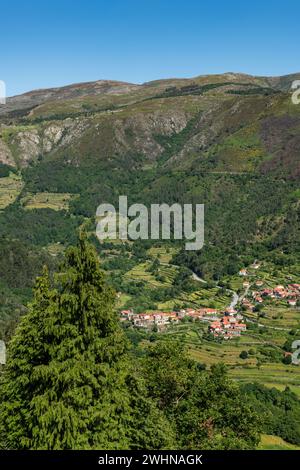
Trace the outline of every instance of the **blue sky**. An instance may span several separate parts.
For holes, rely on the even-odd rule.
[[[77,82],[101,79],[115,79],[138,83],[161,78],[174,77],[191,77],[196,75],[236,71],[260,75],[281,75],[300,71],[300,0],[251,0],[204,1],[198,0],[54,0],[11,0],[0,4],[0,37],[1,43],[0,80],[5,80],[9,96],[33,89],[62,85]]]

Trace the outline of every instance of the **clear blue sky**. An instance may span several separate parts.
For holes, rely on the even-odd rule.
[[[188,77],[204,74],[237,71],[259,75],[276,75],[300,72],[300,0],[229,0],[225,1],[211,0],[59,0],[9,0],[0,4],[0,80],[5,80],[9,96],[33,89],[62,85],[77,82],[101,79],[117,79],[137,83],[167,77]]]

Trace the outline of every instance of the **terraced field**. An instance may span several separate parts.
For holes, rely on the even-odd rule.
[[[161,335],[161,339],[168,341],[172,341],[176,340],[186,344],[190,354],[193,358],[201,363],[205,363],[209,367],[214,364],[222,362],[228,367],[229,375],[235,380],[246,383],[251,382],[259,382],[270,388],[274,387],[282,391],[288,385],[293,392],[300,396],[300,367],[293,365],[288,365],[278,362],[257,362],[266,360],[259,352],[259,348],[266,344],[265,336],[249,333],[244,334],[238,339],[220,343],[205,340],[202,336],[207,329],[207,323],[203,322],[188,323],[175,326]],[[250,354],[247,359],[241,359],[240,356],[241,351],[248,351],[252,349],[254,354]],[[280,332],[275,332],[278,337],[280,337]]]
[[[6,207],[14,202],[21,192],[23,185],[22,179],[16,175],[12,174],[9,176],[0,178],[0,210],[6,209]]]
[[[286,307],[288,306],[282,307],[276,307],[271,305],[267,305],[263,310],[265,316],[259,318],[259,322],[265,326],[281,328],[292,329],[299,328],[300,324],[300,311],[294,308]]]
[[[295,282],[295,283],[299,282],[300,274],[300,267],[297,263],[293,266],[285,267],[281,267],[275,266],[270,263],[264,262],[257,273],[260,279],[264,281],[264,287],[272,288],[279,284],[286,284]]]
[[[228,307],[231,299],[231,293],[221,294],[220,295],[220,291],[217,287],[208,289],[204,288],[198,291],[196,291],[190,294],[183,294],[181,297],[182,300],[193,305],[211,308],[215,308],[220,309]]]
[[[170,287],[174,279],[177,269],[175,266],[169,265],[161,265],[158,270],[159,275],[165,280],[159,281],[155,279],[155,276],[148,270],[151,266],[151,261],[147,261],[137,265],[132,269],[125,274],[125,278],[132,279],[136,281],[144,281],[148,283],[149,287],[153,288],[164,287]]]
[[[63,253],[64,249],[64,246],[60,243],[55,243],[47,246],[46,248],[48,252],[51,256],[55,257]]]
[[[275,387],[281,389],[286,386],[291,387],[293,391],[299,389],[300,385],[300,369],[298,366],[286,365],[279,363],[267,363],[260,366],[261,367],[241,368],[234,368],[229,371],[230,375],[235,379],[241,382],[258,382],[270,387]],[[295,392],[299,395],[299,391]]]
[[[178,248],[168,247],[169,248],[163,247],[152,247],[148,250],[147,254],[154,258],[159,258],[160,262],[169,264],[170,263],[173,256],[178,252]]]
[[[69,210],[69,203],[71,199],[75,197],[75,195],[67,193],[58,193],[42,192],[44,193],[29,194],[22,198],[21,202],[25,209],[42,209],[46,208],[59,211],[60,210]]]
[[[285,441],[279,437],[277,436],[262,434],[261,439],[261,441],[258,447],[258,450],[300,450],[300,447],[296,446]]]
[[[245,345],[235,341],[225,342],[221,344],[210,342],[205,341],[196,348],[192,345],[190,345],[190,353],[193,358],[200,362],[206,363],[209,366],[216,363],[221,362],[225,364],[230,367],[246,367],[255,366],[257,361],[255,357],[250,356],[246,359],[241,359],[239,356],[241,351],[245,350]]]

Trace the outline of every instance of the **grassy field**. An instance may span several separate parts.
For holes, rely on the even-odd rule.
[[[158,270],[159,275],[163,277],[163,281],[156,280],[154,275],[147,270],[151,267],[151,262],[147,261],[137,265],[132,269],[125,274],[125,278],[132,279],[136,281],[143,281],[147,282],[150,288],[167,287],[171,286],[175,276],[177,268],[171,265],[161,265]]]
[[[51,256],[55,257],[63,253],[65,248],[62,244],[58,242],[58,243],[49,244],[46,248],[46,249]]]
[[[25,209],[42,209],[47,208],[59,211],[60,210],[68,210],[70,200],[75,196],[68,193],[54,193],[42,192],[44,193],[30,194],[26,195],[21,201]]]
[[[262,434],[261,439],[261,441],[257,449],[260,450],[300,450],[300,447],[296,446],[285,441],[279,437],[277,436]]]
[[[246,349],[244,344],[237,341],[231,340],[233,341],[225,341],[221,344],[213,342],[203,341],[203,343],[195,348],[195,345],[190,345],[190,353],[193,358],[200,362],[205,363],[209,366],[218,362],[222,362],[230,367],[244,367],[255,366],[257,361],[254,356],[250,356],[246,359],[241,359],[239,356],[241,352]]]
[[[238,367],[230,369],[229,373],[231,377],[241,382],[259,382],[269,387],[274,387],[282,390],[286,386],[292,387],[293,391],[299,389],[300,383],[300,369],[298,366],[286,365],[279,363],[264,363],[260,367],[254,366],[247,368],[238,368]],[[298,396],[299,392],[297,392]]]
[[[126,303],[127,302],[131,299],[131,296],[127,294],[121,294],[121,295],[117,297],[116,307],[118,308],[122,308]]]
[[[230,283],[232,289],[236,290],[243,289],[243,281],[249,281],[251,285],[253,290],[256,290],[255,282],[258,280],[264,281],[263,282],[262,288],[273,288],[277,285],[282,284],[286,285],[290,283],[295,283],[299,282],[300,274],[300,266],[297,264],[288,267],[275,265],[269,262],[264,261],[264,262],[260,264],[259,269],[255,269],[251,266],[247,267],[247,271],[248,275],[244,277],[244,276],[235,275],[233,276],[227,276],[223,279]]]
[[[256,322],[264,324],[266,329],[249,322],[247,331],[238,338],[233,340],[220,342],[212,341],[205,339],[208,328],[208,322],[191,322],[187,321],[171,327],[161,333],[161,339],[168,341],[176,340],[187,345],[190,354],[194,359],[209,366],[221,362],[227,365],[229,374],[233,379],[242,383],[251,382],[259,382],[270,388],[274,387],[281,391],[287,386],[300,397],[300,367],[292,365],[286,365],[281,362],[283,355],[283,346],[289,336],[290,330],[299,327],[300,314],[298,310],[289,308],[284,301],[270,301],[265,303],[261,312],[247,312],[246,316]],[[153,290],[163,287],[171,287],[178,268],[171,264],[172,257],[176,249],[161,247],[151,247],[147,253],[153,259],[139,263],[124,275],[126,280],[144,281],[146,288]],[[157,303],[157,309],[162,310],[171,310],[175,308],[196,307],[213,307],[221,311],[229,306],[232,296],[232,292],[216,287],[208,287],[200,282],[195,292],[178,292],[174,298]],[[249,268],[247,278],[237,275],[227,279],[233,291],[244,290],[243,283],[247,279],[251,284],[250,291],[256,289],[255,284],[257,280],[263,280],[265,286],[274,287],[280,283],[286,285],[292,282],[299,282],[298,265],[291,276],[285,267],[275,268],[272,264],[262,263],[259,269]],[[155,258],[159,259],[160,263],[156,274],[149,272],[152,262]],[[118,305],[125,305],[131,296],[123,294],[119,297]],[[241,351],[248,351],[248,356],[245,360],[240,357]]]
[[[173,309],[175,305],[195,307],[208,307],[222,309],[227,307],[231,300],[231,293],[223,293],[216,287],[208,289],[203,285],[199,283],[199,290],[189,293],[182,292],[172,299],[158,304],[158,308],[161,310]],[[171,287],[178,268],[176,266],[169,264],[163,264],[159,257],[161,263],[158,269],[158,274],[163,280],[157,280],[153,274],[149,270],[151,264],[150,260],[137,265],[125,274],[125,278],[137,281],[142,281],[146,282],[150,289],[154,289],[162,287]],[[152,252],[157,254],[159,249],[151,248]],[[163,253],[162,256],[166,257],[171,255],[168,253]]]
[[[274,305],[270,304],[265,306],[263,310],[265,316],[259,318],[259,323],[267,326],[283,328],[290,329],[299,328],[300,324],[300,314],[299,310],[286,306]]]
[[[23,185],[22,179],[18,175],[12,174],[9,176],[0,178],[0,210],[4,209],[9,205],[13,203],[21,192]]]
[[[249,382],[259,382],[270,388],[274,387],[282,391],[287,386],[300,397],[300,367],[293,365],[286,365],[280,362],[270,362],[260,351],[266,343],[268,347],[273,344],[270,340],[266,342],[264,335],[252,334],[251,332],[243,333],[239,339],[228,341],[224,341],[220,343],[204,339],[203,335],[207,330],[208,323],[202,322],[196,322],[177,325],[168,330],[161,335],[162,339],[170,341],[176,340],[186,345],[192,358],[209,366],[221,362],[227,365],[229,375],[235,380],[246,383]],[[241,359],[240,356],[241,351],[251,351],[247,359]],[[279,335],[278,331],[275,335]]]
[[[168,247],[151,247],[147,252],[151,257],[159,259],[161,263],[170,263],[173,256],[178,252],[178,248]]]

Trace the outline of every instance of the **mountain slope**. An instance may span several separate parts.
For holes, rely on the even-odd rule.
[[[103,202],[117,204],[119,194],[128,194],[129,202],[204,203],[206,208],[205,247],[199,252],[179,252],[176,262],[190,267],[202,277],[218,279],[237,270],[253,257],[272,257],[288,264],[299,255],[300,106],[292,105],[290,88],[292,81],[300,78],[300,74],[283,77],[254,77],[242,74],[229,73],[221,75],[204,76],[187,79],[160,80],[139,85],[108,81],[100,81],[47,90],[40,90],[9,99],[7,105],[0,107],[0,234],[9,244],[18,240],[34,251],[52,253],[54,244],[64,246],[73,240],[76,227],[87,222],[92,233],[95,229],[94,218],[97,206]],[[0,274],[3,289],[10,288],[6,272]],[[30,276],[34,276],[40,268],[36,262]],[[18,267],[12,259],[11,272]]]

